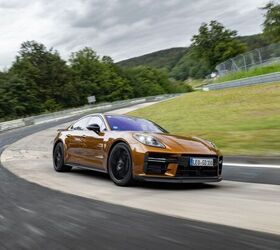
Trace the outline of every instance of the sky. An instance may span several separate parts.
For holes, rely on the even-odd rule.
[[[107,55],[118,61],[167,48],[187,46],[191,43],[191,38],[197,31],[202,22],[208,22],[212,20],[217,20],[224,24],[227,28],[237,30],[239,35],[249,35],[261,32],[261,25],[263,21],[263,13],[259,8],[266,4],[267,0],[144,0],[23,0],[0,0],[0,69],[8,68],[14,60],[21,43],[28,40],[35,40],[44,44],[49,48],[52,47],[57,50],[66,61],[71,53],[87,46],[93,48],[100,56]]]

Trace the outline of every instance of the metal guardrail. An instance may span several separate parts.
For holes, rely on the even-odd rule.
[[[152,96],[146,97],[113,102],[111,103],[103,103],[96,105],[87,105],[79,108],[75,108],[46,114],[19,119],[4,122],[0,123],[0,132],[21,127],[40,124],[67,118],[81,114],[91,112],[101,112],[109,109],[110,108],[117,109],[127,107],[134,105],[143,103],[163,100],[172,98],[181,94],[164,94],[166,95]]]
[[[280,72],[276,72],[276,73],[267,74],[253,77],[244,78],[236,80],[224,82],[223,83],[209,84],[202,87],[204,88],[202,88],[204,91],[222,89],[236,87],[252,85],[260,84],[265,83],[280,81]]]

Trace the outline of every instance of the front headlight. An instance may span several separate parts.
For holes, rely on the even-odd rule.
[[[154,137],[150,135],[146,134],[145,134],[135,133],[137,134],[133,134],[133,137],[140,142],[146,145],[155,147],[164,148],[165,148],[165,145],[160,142]]]

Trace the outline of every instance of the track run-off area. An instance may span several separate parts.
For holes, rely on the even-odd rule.
[[[233,163],[224,166],[224,180],[220,183],[195,185],[191,184],[151,184],[139,183],[131,187],[119,187],[113,184],[107,175],[91,171],[75,169],[68,173],[58,173],[53,170],[52,161],[52,142],[58,128],[64,128],[69,124],[69,120],[18,129],[0,134],[0,139],[2,151],[0,173],[0,249],[75,249],[79,248],[96,249],[280,249],[280,167],[267,164],[256,166],[251,164]],[[111,112],[124,113],[150,104],[143,104]]]

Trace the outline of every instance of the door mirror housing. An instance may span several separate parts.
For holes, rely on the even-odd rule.
[[[87,126],[87,129],[93,131],[98,134],[100,134],[100,126],[97,124],[89,124],[91,125]]]

